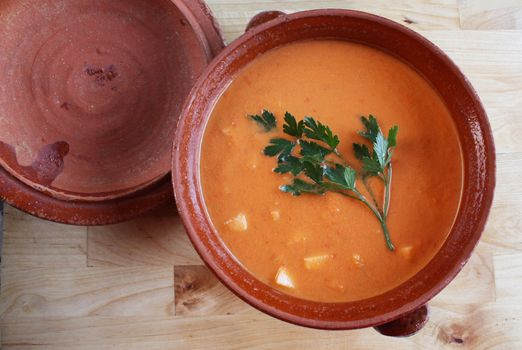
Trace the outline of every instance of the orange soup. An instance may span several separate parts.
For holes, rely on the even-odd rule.
[[[285,293],[309,300],[329,302],[354,301],[381,294],[404,282],[422,269],[442,246],[453,224],[460,201],[463,175],[461,150],[456,128],[444,103],[432,86],[410,66],[385,52],[359,44],[332,40],[298,42],[274,49],[258,57],[235,77],[216,102],[205,130],[201,153],[201,183],[209,217],[223,242],[242,265],[261,281]],[[400,127],[396,148],[393,154],[393,175],[391,203],[387,221],[395,251],[389,250],[385,244],[381,226],[375,216],[360,202],[334,193],[294,196],[280,191],[279,187],[291,180],[292,176],[273,173],[277,159],[265,156],[262,151],[273,137],[284,137],[281,128],[286,110],[300,119],[311,116],[330,127],[340,138],[339,150],[354,164],[361,163],[353,156],[352,143],[364,141],[357,133],[362,127],[360,116],[374,114],[385,133],[393,124]],[[277,129],[265,133],[247,115],[260,113],[265,108],[277,116]],[[369,182],[377,191],[377,197],[382,200],[382,186],[375,178]]]

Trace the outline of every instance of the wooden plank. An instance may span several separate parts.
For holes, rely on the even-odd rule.
[[[522,153],[514,153],[512,154],[498,154],[496,159],[497,167],[497,181],[495,191],[495,198],[497,203],[511,203],[519,201],[522,197],[522,187],[517,186],[521,180],[520,173],[521,175]]]
[[[466,29],[495,30],[504,29],[502,30],[518,29],[522,29],[522,3],[518,0],[459,0],[459,9],[461,28]]]
[[[490,246],[490,250],[496,253],[511,253],[522,252],[522,237],[519,232],[522,232],[522,218],[520,214],[522,211],[522,189],[519,185],[520,181],[520,164],[522,164],[522,153],[516,153],[512,154],[503,154],[497,155],[497,182],[494,201],[488,222],[483,236],[481,240],[482,243]]]
[[[500,255],[494,257],[495,282],[496,286],[496,295],[498,302],[509,304],[516,303],[520,304],[522,301],[522,295],[521,291],[522,283],[522,254],[511,254],[509,255]]]
[[[522,198],[521,200],[510,202],[504,202],[496,201],[491,211],[489,220],[487,224],[483,235],[481,239],[481,243],[489,246],[490,250],[498,254],[506,254],[522,252],[522,238],[520,234],[522,227],[522,219],[520,215],[522,212]]]
[[[418,1],[398,0],[394,1],[380,0],[367,1],[361,0],[350,1],[344,0],[325,1],[311,0],[284,0],[280,1],[270,0],[238,1],[218,0],[207,0],[208,3],[222,27],[225,37],[228,42],[242,34],[250,18],[263,11],[270,10],[279,10],[289,13],[326,7],[356,10],[368,12],[391,19],[417,30],[436,29],[460,29],[460,22],[458,8],[456,0],[430,1]]]
[[[206,266],[198,265],[192,266],[175,266],[174,270],[175,302],[175,315],[181,316],[226,315],[256,313],[257,311],[245,303],[225,287]]]
[[[453,306],[477,305],[495,301],[495,279],[492,253],[487,246],[479,245],[468,262],[454,280],[439,294],[428,304],[431,306],[437,306],[450,309]],[[471,289],[470,286],[476,286]]]
[[[31,321],[27,322],[3,325],[2,329],[7,335],[4,340],[5,349],[66,349],[72,345],[76,349],[168,349],[178,348],[203,350],[206,349],[303,349],[343,349],[349,344],[361,349],[378,344],[381,337],[371,330],[348,332],[324,332],[302,328],[277,321],[261,314],[245,317],[215,316],[192,318],[116,318],[105,319],[88,318],[72,319],[65,323],[59,320],[39,324]],[[398,341],[403,347],[405,341]],[[76,347],[79,343],[84,347]],[[415,348],[410,345],[407,349]],[[269,344],[266,339],[271,339]]]
[[[191,244],[186,234],[181,221],[173,205],[140,218],[115,225],[88,228],[88,266],[134,266],[143,265],[168,266],[190,264],[203,264]]]
[[[509,31],[476,31],[470,30],[464,31],[442,30],[419,31],[419,33],[435,43],[445,51],[456,63],[465,67],[476,68],[464,72],[471,76],[482,73],[479,68],[488,73],[499,73],[504,76],[514,72],[521,65],[520,54],[522,51],[522,39],[520,36],[521,31],[517,30]],[[513,82],[510,80],[502,85],[495,84],[489,88],[494,91],[497,91],[499,87],[508,86]]]
[[[5,209],[4,236],[2,262],[2,266],[12,268],[20,268],[48,266],[86,267],[86,240],[87,228],[79,227],[48,222],[26,214],[6,204]]]
[[[456,349],[454,348],[479,350],[492,349],[507,350],[518,349],[522,347],[522,339],[519,335],[519,330],[522,325],[522,308],[520,304],[509,304],[487,303],[480,305],[474,306],[463,312],[455,313],[449,309],[439,313],[438,309],[433,310],[431,322],[435,331],[432,333],[431,342],[435,341],[443,344],[442,348]],[[468,290],[476,285],[468,286]],[[426,338],[426,342],[431,341]]]
[[[51,268],[19,269],[11,270],[7,268],[2,268],[2,278],[0,306],[0,316],[5,320],[14,321],[22,317],[36,317],[41,319],[53,317],[112,316],[166,316],[174,314],[173,269],[164,267],[92,268]]]
[[[454,348],[479,350],[484,349],[516,349],[522,346],[519,330],[522,325],[522,308],[521,304],[499,305],[488,303],[461,312],[435,307],[431,309],[431,322],[413,338],[385,338],[371,329],[337,332],[328,332],[300,327],[281,322],[259,313],[246,315],[189,317],[178,318],[162,317],[85,317],[60,320],[50,319],[45,322],[36,319],[20,320],[16,322],[3,322],[1,326],[4,348],[9,350],[20,349],[28,350],[55,349],[146,349],[150,350],[171,348],[201,349],[312,349],[316,350],[351,349],[374,349],[386,346],[386,349],[454,349]]]

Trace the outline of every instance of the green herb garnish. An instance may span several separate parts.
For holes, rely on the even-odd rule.
[[[268,132],[275,128],[276,128],[276,119],[273,113],[270,112],[266,110],[263,110],[261,114],[262,115],[250,115],[249,118],[254,121],[258,123],[258,125],[262,127],[265,132]]]
[[[374,214],[381,224],[388,249],[393,251],[394,249],[386,223],[390,202],[390,192],[392,177],[392,167],[391,158],[397,143],[398,126],[392,127],[389,131],[387,139],[383,134],[374,115],[360,117],[365,129],[359,133],[363,137],[370,143],[370,147],[364,144],[353,143],[353,150],[356,157],[363,164],[359,173],[352,167],[338,150],[339,137],[333,133],[329,127],[311,117],[306,117],[298,122],[293,115],[287,112],[284,118],[283,132],[293,139],[279,138],[272,138],[269,145],[264,149],[264,155],[271,157],[277,157],[277,167],[272,170],[277,173],[294,175],[292,182],[281,186],[280,190],[296,196],[303,194],[309,194],[322,195],[328,192],[333,192],[360,201]],[[261,115],[248,116],[262,126],[265,131],[270,131],[276,127],[276,118],[271,112],[264,110]],[[378,177],[384,184],[384,200],[381,207],[367,181],[368,177]],[[371,199],[370,202],[366,197],[357,187],[356,178],[360,178],[362,183]],[[296,146],[299,146],[299,152],[296,152]]]

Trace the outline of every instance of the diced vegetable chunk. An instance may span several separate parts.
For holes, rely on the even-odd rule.
[[[279,285],[289,288],[295,288],[295,285],[286,268],[282,267],[280,267],[276,275],[276,283]]]
[[[405,246],[399,248],[399,254],[404,258],[408,260],[410,260],[412,257],[413,246]]]
[[[280,212],[276,210],[274,210],[270,212],[271,215],[274,221],[276,221],[280,219]]]
[[[225,223],[231,230],[239,232],[248,230],[248,224],[246,215],[243,213],[239,213],[237,216],[231,219],[226,221]]]
[[[224,135],[228,136],[232,135],[232,131],[230,127],[226,127],[226,128],[221,129],[221,131]]]
[[[306,268],[309,269],[316,269],[321,267],[322,266],[332,258],[334,256],[327,254],[323,254],[321,255],[309,256],[304,258],[304,263]]]
[[[364,263],[360,255],[356,253],[355,252],[352,256],[352,259],[353,263],[359,267],[360,267],[364,266]]]
[[[294,233],[293,233],[288,243],[290,245],[299,244],[303,243],[308,240],[309,236],[309,234],[305,232],[299,231]]]
[[[333,290],[344,293],[345,291],[345,287],[339,280],[335,279],[327,282],[326,285],[327,287]]]

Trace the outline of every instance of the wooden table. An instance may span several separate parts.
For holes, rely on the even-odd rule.
[[[465,72],[483,99],[493,128],[498,155],[498,181],[495,200],[485,234],[471,260],[455,281],[431,302],[431,321],[420,333],[411,338],[397,339],[383,337],[371,329],[340,332],[327,332],[302,328],[284,323],[264,315],[238,300],[210,274],[194,251],[173,208],[167,208],[134,221],[107,227],[74,227],[44,222],[7,206],[1,274],[0,304],[2,349],[94,349],[152,350],[157,349],[364,349],[522,349],[522,173],[522,1],[426,0],[284,1],[208,0],[229,41],[241,34],[248,19],[261,10],[277,9],[289,12],[313,8],[330,7],[358,9],[388,17],[418,31],[444,49]]]

